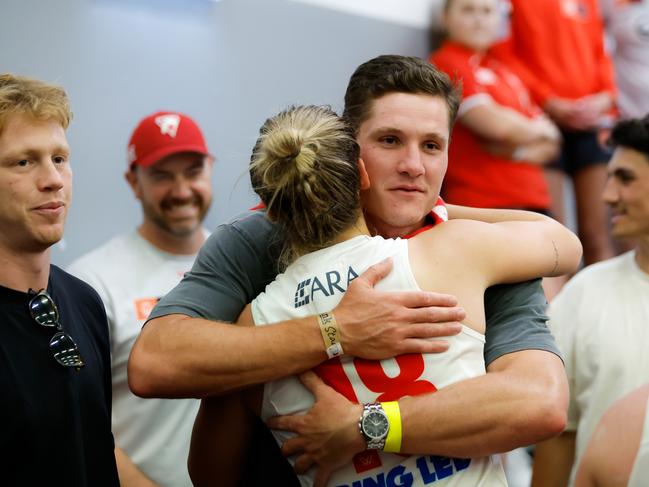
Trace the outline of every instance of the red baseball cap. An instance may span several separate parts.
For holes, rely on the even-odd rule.
[[[179,112],[165,111],[159,111],[142,119],[132,134],[128,146],[128,161],[130,166],[138,165],[142,167],[149,167],[164,158],[175,153],[188,152],[198,153],[206,156],[210,156],[202,133],[198,125],[188,116]]]

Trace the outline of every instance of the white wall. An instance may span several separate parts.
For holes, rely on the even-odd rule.
[[[266,118],[291,103],[326,103],[340,111],[346,82],[357,65],[379,54],[390,53],[426,56],[426,29],[286,0],[56,0],[1,0],[0,11],[0,71],[23,74],[62,84],[70,95],[75,117],[68,133],[73,152],[74,199],[63,243],[53,251],[53,262],[63,265],[115,234],[134,227],[140,220],[140,209],[123,179],[126,162],[126,144],[131,131],[142,116],[159,109],[182,110],[195,118],[203,128],[210,148],[217,158],[214,177],[215,199],[207,223],[209,229],[256,202],[249,185],[246,167],[258,129]]]

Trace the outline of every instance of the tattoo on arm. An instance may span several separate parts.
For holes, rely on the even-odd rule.
[[[555,262],[554,267],[551,273],[551,274],[555,274],[554,273],[558,267],[559,263],[559,253],[556,244],[554,240],[552,240],[552,244],[554,249],[555,258]]]

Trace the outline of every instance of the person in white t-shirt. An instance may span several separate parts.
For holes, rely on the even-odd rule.
[[[490,285],[570,272],[578,263],[582,248],[576,236],[552,219],[536,213],[507,210],[465,210],[468,220],[460,219],[438,224],[407,239],[372,237],[361,210],[360,196],[371,184],[352,129],[328,107],[293,107],[268,120],[262,127],[250,164],[251,184],[266,207],[268,216],[281,228],[286,241],[281,261],[289,266],[241,314],[238,325],[261,325],[317,314],[330,360],[313,369],[317,375],[347,400],[332,405],[317,395],[317,403],[308,388],[323,386],[310,371],[301,384],[297,377],[289,377],[246,391],[251,409],[266,419],[279,415],[288,420],[326,412],[341,428],[330,440],[338,447],[334,470],[309,468],[317,462],[308,452],[323,452],[316,440],[302,455],[290,457],[302,485],[323,485],[331,474],[328,485],[377,485],[387,479],[395,485],[423,485],[442,478],[447,486],[506,486],[503,469],[488,457],[465,459],[430,456],[436,452],[428,432],[437,425],[426,409],[434,392],[452,383],[485,374],[483,351],[485,326],[483,292]],[[391,257],[395,270],[377,285],[386,290],[432,290],[456,295],[466,311],[466,322],[460,334],[450,338],[450,350],[439,354],[406,354],[380,362],[344,356],[334,315],[328,311],[337,305],[350,282],[372,265]],[[417,182],[391,181],[393,191],[411,192],[412,200],[438,195],[446,167],[451,109],[440,95],[391,93],[376,100],[374,109],[377,114],[391,112],[395,105],[418,108],[409,122],[425,135],[425,157],[412,162],[409,170],[423,175]],[[215,451],[214,443],[230,441],[218,435],[218,426],[204,418],[195,425],[194,434],[209,441],[192,445],[192,477],[199,470],[200,450]],[[268,422],[285,454],[298,453],[309,441],[282,430],[289,422]],[[388,150],[400,142],[388,130],[378,143]],[[211,435],[203,429],[216,428]]]
[[[610,42],[612,50],[611,56],[614,64],[618,89],[617,104],[622,118],[640,118],[649,111],[649,2],[645,0],[600,0],[601,10],[605,25],[606,34]]]
[[[599,420],[612,403],[632,390],[649,381],[649,355],[647,351],[649,336],[649,114],[642,119],[632,119],[618,122],[612,130],[611,142],[615,149],[612,159],[608,164],[608,178],[602,197],[612,210],[612,233],[616,238],[635,239],[635,249],[619,256],[587,267],[573,278],[551,304],[549,310],[551,328],[563,353],[570,387],[570,400],[566,432],[537,446],[534,463],[533,486],[572,485],[576,469]]]
[[[125,177],[142,207],[143,221],[138,228],[116,237],[72,263],[68,270],[93,286],[105,304],[109,324],[112,362],[113,407],[113,427],[119,476],[123,486],[146,486],[191,487],[186,465],[193,422],[200,403],[193,399],[173,400],[137,398],[128,388],[127,363],[131,348],[144,322],[159,299],[177,284],[192,265],[195,257],[208,234],[202,224],[212,200],[211,177],[213,158],[209,153],[199,126],[189,116],[176,112],[165,111],[152,114],[142,119],[132,134],[128,147],[128,167]]]

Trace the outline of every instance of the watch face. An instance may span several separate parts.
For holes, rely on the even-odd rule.
[[[386,435],[389,426],[388,421],[386,416],[380,412],[372,411],[363,418],[363,430],[368,437],[376,439],[381,439]]]

